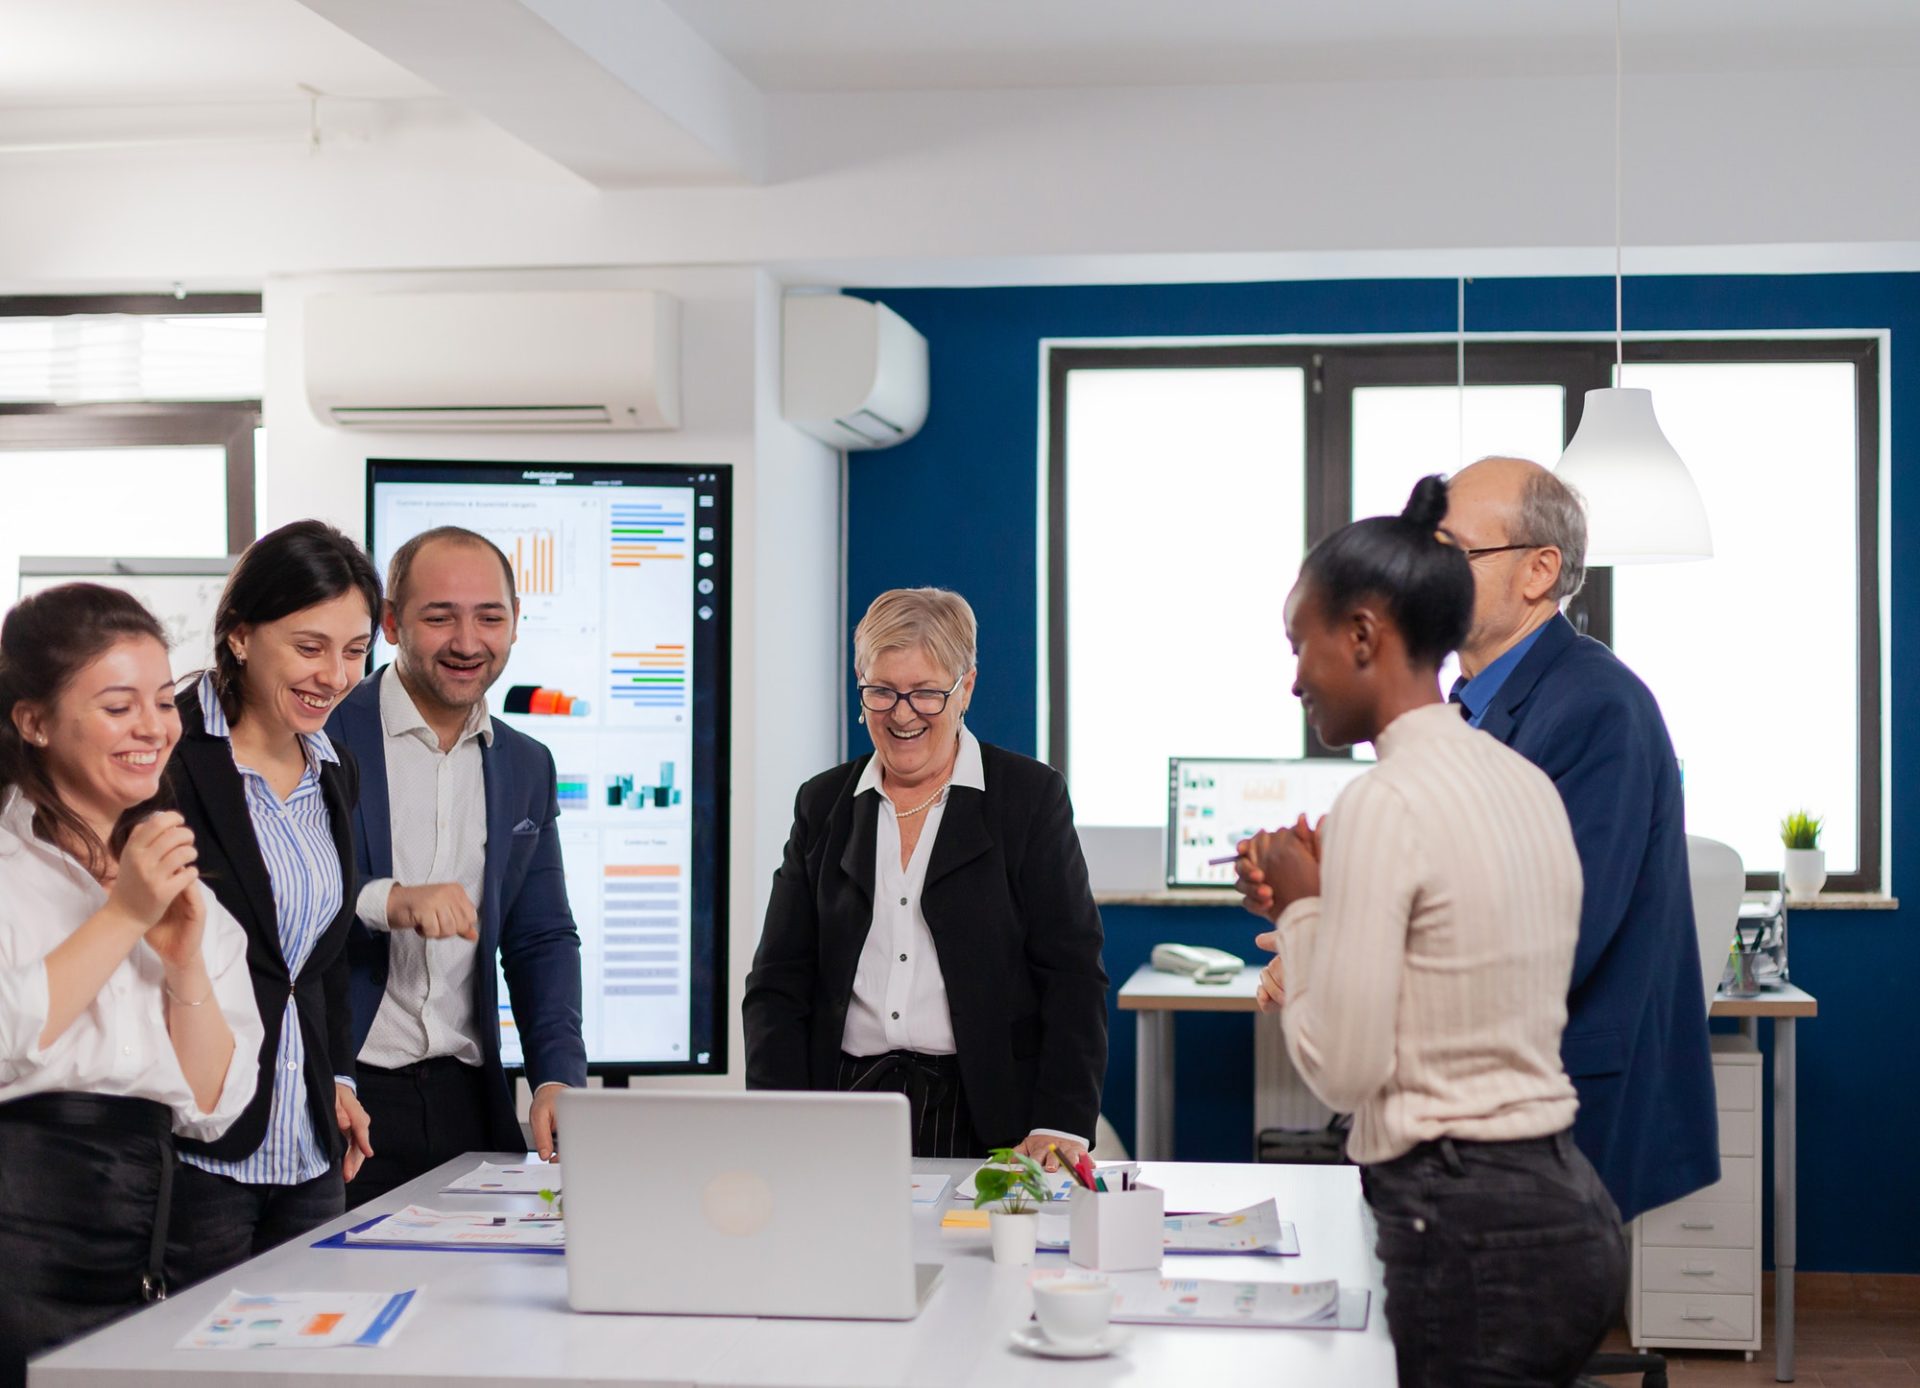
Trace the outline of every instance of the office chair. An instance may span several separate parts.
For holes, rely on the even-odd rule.
[[[1706,1006],[1711,1010],[1735,932],[1745,880],[1744,867],[1738,853],[1727,844],[1690,834],[1687,839],[1691,892]],[[1643,1388],[1668,1388],[1667,1363],[1664,1356],[1648,1350],[1597,1354],[1587,1362],[1577,1383],[1581,1388],[1607,1388],[1594,1380],[1598,1377],[1641,1373]]]

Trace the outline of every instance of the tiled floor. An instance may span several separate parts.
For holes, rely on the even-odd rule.
[[[1796,1383],[1807,1388],[1849,1388],[1909,1384],[1920,1388],[1920,1276],[1852,1276],[1837,1274],[1801,1274],[1797,1281]],[[1671,1385],[1772,1384],[1775,1380],[1772,1277],[1766,1277],[1763,1349],[1749,1365],[1740,1354],[1667,1352]],[[1609,1340],[1606,1349],[1627,1350],[1627,1336],[1623,1330]],[[1604,1381],[1614,1385],[1635,1384],[1636,1379],[1616,1378]]]

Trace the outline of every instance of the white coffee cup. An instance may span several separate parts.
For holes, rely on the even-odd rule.
[[[1091,1346],[1109,1327],[1115,1296],[1112,1284],[1103,1281],[1060,1279],[1033,1283],[1036,1318],[1049,1341],[1070,1348]]]

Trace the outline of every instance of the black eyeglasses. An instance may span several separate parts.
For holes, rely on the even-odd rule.
[[[950,698],[964,680],[964,674],[948,690],[924,689],[901,691],[882,685],[862,685],[858,690],[863,707],[872,712],[881,713],[890,712],[903,698],[913,711],[929,717],[936,716],[943,712]]]
[[[1510,544],[1499,546],[1463,549],[1463,553],[1470,561],[1480,556],[1520,550],[1528,550],[1541,547],[1536,545],[1524,544]]]

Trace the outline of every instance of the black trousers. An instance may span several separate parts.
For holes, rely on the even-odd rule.
[[[173,1217],[168,1238],[166,1263],[169,1291],[184,1289],[321,1226],[340,1215],[345,1207],[340,1166],[336,1165],[320,1176],[297,1184],[260,1184],[243,1182],[202,1170],[184,1161],[178,1167]]]
[[[76,1338],[161,1294],[160,1269],[173,1169],[171,1114],[164,1105],[143,1100],[74,1093],[32,1095],[0,1106],[0,1388],[24,1385],[27,1357]]]
[[[1616,1208],[1568,1131],[1544,1138],[1493,1144],[1447,1139],[1423,1144],[1398,1159],[1363,1167],[1363,1188],[1378,1225],[1377,1251],[1385,1266],[1386,1314],[1402,1388],[1516,1388],[1570,1384],[1620,1315],[1627,1286],[1627,1246]]]
[[[873,1056],[858,1057],[842,1054],[835,1075],[835,1088],[841,1091],[890,1092],[905,1094],[909,1100],[913,1156],[928,1159],[984,1156],[986,1148],[975,1136],[956,1057],[896,1051]]]
[[[358,1095],[370,1118],[369,1140],[375,1155],[365,1161],[346,1191],[349,1208],[357,1207],[466,1152],[495,1150],[487,1118],[488,1100],[484,1070],[444,1056],[389,1070],[361,1063],[357,1068]]]

